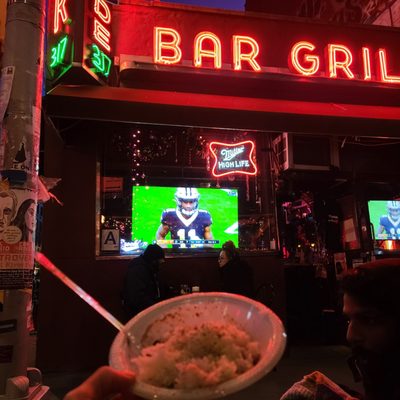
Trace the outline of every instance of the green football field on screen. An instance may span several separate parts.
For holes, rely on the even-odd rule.
[[[156,232],[160,224],[161,215],[164,209],[169,208],[176,208],[176,202],[174,198],[176,187],[134,186],[132,190],[132,240],[142,240],[143,242],[152,243],[156,238]],[[211,231],[215,240],[220,240],[219,244],[213,246],[219,249],[225,241],[232,240],[238,247],[238,204],[237,189],[229,189],[197,188],[200,194],[199,209],[206,210],[211,214],[212,220]],[[169,233],[165,239],[170,239]]]

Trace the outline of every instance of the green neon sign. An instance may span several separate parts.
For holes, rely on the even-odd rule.
[[[57,67],[57,66],[65,64],[64,61],[65,58],[68,41],[68,36],[65,36],[55,45],[51,48],[50,63],[50,67],[53,68]]]
[[[92,63],[97,73],[99,73],[105,76],[106,78],[109,75],[112,63],[111,58],[107,56],[104,52],[102,52],[98,46],[94,44],[92,44],[92,58],[91,56]]]

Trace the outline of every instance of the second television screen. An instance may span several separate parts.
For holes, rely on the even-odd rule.
[[[139,242],[143,248],[152,243],[157,243],[164,248],[179,249],[220,248],[225,241],[232,240],[238,247],[238,189],[220,188],[168,187],[152,186],[134,186],[132,190],[132,240]]]

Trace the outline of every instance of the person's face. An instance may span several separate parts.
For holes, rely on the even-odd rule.
[[[11,197],[0,197],[0,232],[3,232],[6,227],[10,225],[13,211],[13,201]]]
[[[30,231],[33,231],[35,227],[35,207],[34,203],[32,203],[27,210],[25,214],[25,223],[27,227]]]
[[[220,268],[224,267],[228,262],[229,261],[229,257],[228,256],[224,250],[222,250],[219,255],[218,262]]]
[[[389,208],[389,210],[388,211],[392,219],[397,220],[400,218],[400,209],[396,208]]]
[[[347,332],[347,340],[355,352],[370,352],[379,355],[383,355],[397,345],[398,338],[396,338],[396,325],[394,319],[384,315],[375,308],[361,306],[356,300],[345,293],[343,300],[343,313],[348,317],[349,321]]]
[[[195,208],[195,201],[191,200],[183,200],[181,201],[182,207],[183,209],[190,212],[191,210],[192,212]]]

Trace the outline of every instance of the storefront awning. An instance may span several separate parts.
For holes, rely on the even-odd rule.
[[[221,95],[111,87],[58,85],[46,97],[46,109],[48,114],[53,117],[139,123],[146,123],[217,128],[274,131],[283,131],[348,135],[398,136],[400,132],[400,107],[300,101],[260,98],[225,96]]]

